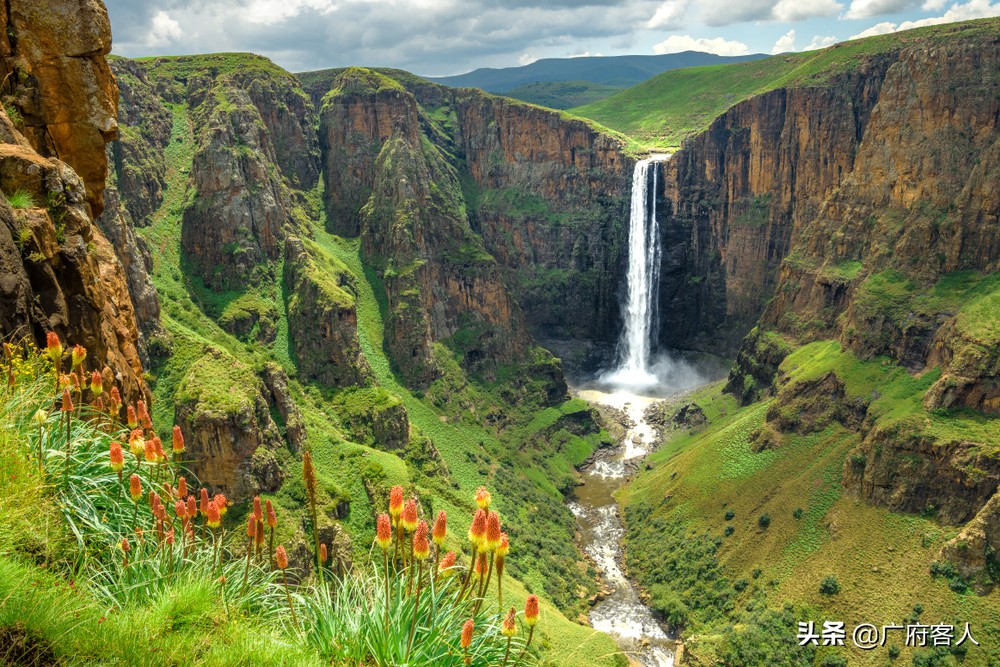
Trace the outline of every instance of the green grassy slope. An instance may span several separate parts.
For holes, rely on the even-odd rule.
[[[376,509],[370,503],[364,480],[374,481],[377,489],[400,483],[417,490],[427,505],[450,512],[456,536],[470,511],[472,491],[483,483],[494,490],[511,532],[513,553],[522,552],[522,563],[511,557],[509,573],[526,581],[528,588],[512,579],[510,586],[511,603],[521,603],[528,592],[558,591],[563,577],[571,577],[558,603],[576,610],[582,602],[574,596],[579,582],[594,581],[590,573],[579,569],[572,545],[573,522],[553,481],[562,479],[602,441],[601,437],[554,433],[550,443],[546,430],[552,422],[531,425],[532,413],[514,411],[508,416],[520,426],[517,435],[537,438],[543,452],[536,462],[519,456],[509,437],[482,427],[475,419],[462,418],[433,404],[434,386],[426,396],[417,396],[398,381],[382,347],[384,296],[378,277],[361,264],[359,243],[328,235],[323,229],[319,192],[306,193],[294,213],[304,232],[314,236],[309,248],[318,255],[317,270],[349,270],[357,277],[359,334],[362,349],[383,389],[403,400],[418,438],[428,438],[443,461],[443,474],[429,474],[424,451],[388,452],[353,441],[342,410],[352,400],[342,391],[299,381],[289,337],[283,286],[262,284],[244,291],[212,292],[188,274],[180,249],[181,216],[196,195],[188,180],[195,143],[188,109],[183,104],[172,107],[174,118],[173,135],[165,153],[168,166],[165,200],[148,227],[138,231],[154,252],[153,278],[162,302],[162,323],[168,335],[150,342],[155,361],[150,372],[154,420],[164,431],[173,421],[174,402],[185,376],[209,346],[223,350],[255,370],[275,361],[289,373],[291,394],[303,413],[321,484],[333,499],[349,499],[351,511],[343,520],[353,539],[356,560],[365,561],[374,533],[371,519]],[[551,624],[540,631],[543,642],[551,648],[554,661],[583,644],[594,649],[571,664],[617,665],[616,648],[610,638],[571,622],[547,603]],[[217,325],[226,313],[249,302],[276,313],[277,339],[272,345],[238,339]],[[281,516],[301,513],[303,496],[300,467],[288,453],[289,480],[272,498]],[[436,389],[439,394],[451,388],[477,404],[503,405],[494,385],[467,382],[453,361],[453,386]],[[525,495],[553,511],[522,517],[514,498],[504,499],[504,488],[513,490],[510,470],[518,470],[513,479],[526,483]],[[538,561],[542,566],[531,565],[533,552],[541,555],[541,538],[551,539],[564,553]],[[309,540],[294,523],[279,536],[290,542]],[[158,74],[166,76],[189,61],[171,59]],[[572,402],[560,410],[571,413],[580,406]],[[282,276],[280,262],[274,273]]]
[[[982,19],[973,21],[935,26],[841,43],[818,51],[779,55],[761,60],[738,64],[698,67],[670,71],[600,101],[571,109],[570,113],[588,118],[630,137],[652,150],[676,150],[686,138],[706,129],[714,119],[736,104],[752,96],[783,87],[813,87],[826,85],[837,75],[856,68],[867,58],[922,42],[932,46],[935,41],[954,39],[972,40],[995,37],[1000,27],[1000,19]]]

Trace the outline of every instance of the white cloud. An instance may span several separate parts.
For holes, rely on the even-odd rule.
[[[251,23],[270,25],[283,22],[298,15],[307,10],[312,10],[324,14],[334,11],[337,7],[332,0],[253,0],[245,10],[245,19]]]
[[[774,54],[787,53],[795,50],[795,29],[790,30],[777,40],[772,48],[771,53]]]
[[[783,22],[794,22],[816,17],[826,17],[836,15],[843,10],[843,5],[835,0],[811,0],[805,2],[801,0],[779,0],[772,10],[771,19]]]
[[[881,15],[896,13],[912,7],[918,4],[919,0],[852,0],[849,8],[844,17],[850,19],[868,18]]]
[[[696,51],[712,53],[725,56],[749,55],[749,48],[744,42],[726,40],[722,38],[695,38],[688,35],[672,36],[653,46],[654,53],[661,54],[676,53],[686,51]]]
[[[660,5],[653,16],[645,25],[646,28],[653,29],[672,29],[680,27],[684,24],[683,20],[685,12],[690,4],[690,0],[668,0]]]
[[[834,44],[839,40],[836,36],[823,36],[815,35],[804,50],[807,51],[815,50],[825,48]]]
[[[946,5],[946,0],[928,0],[923,4],[922,9],[925,11],[939,11],[943,9]]]
[[[145,45],[149,47],[158,48],[165,47],[181,37],[182,33],[179,23],[165,12],[161,10],[156,12],[152,18],[150,29],[146,37]]]
[[[990,0],[969,0],[968,2],[953,4],[943,15],[911,21],[905,21],[897,25],[891,22],[883,22],[875,25],[849,38],[855,39],[934,25],[989,17],[1000,16],[1000,1],[994,2]]]
[[[536,56],[526,53],[524,53],[519,56],[518,60],[518,64],[522,66],[528,65],[538,60]]]

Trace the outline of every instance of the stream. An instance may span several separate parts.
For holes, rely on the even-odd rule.
[[[623,441],[607,456],[591,463],[581,470],[582,485],[578,487],[569,507],[577,519],[583,549],[592,560],[609,594],[589,610],[589,618],[593,628],[611,634],[631,663],[649,667],[674,667],[674,643],[654,617],[652,610],[641,601],[637,590],[627,576],[622,566],[622,541],[625,531],[619,515],[619,506],[613,495],[642,458],[653,448],[656,431],[643,419],[646,408],[664,397],[647,397],[621,390],[609,393],[596,389],[583,389],[576,392],[579,397],[591,403],[598,403],[625,410],[634,424]]]

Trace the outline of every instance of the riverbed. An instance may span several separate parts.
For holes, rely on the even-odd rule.
[[[619,506],[613,495],[624,483],[635,466],[655,445],[655,431],[644,419],[645,408],[664,397],[651,397],[623,390],[606,391],[597,389],[583,389],[575,394],[591,403],[608,405],[626,411],[633,425],[613,452],[608,452],[581,470],[582,485],[577,488],[574,500],[568,504],[578,522],[582,548],[592,560],[609,594],[589,611],[589,618],[593,628],[610,634],[633,663],[649,667],[674,667],[674,643],[654,616],[652,610],[643,603],[636,588],[626,575],[623,566],[622,540],[625,532],[619,513]]]

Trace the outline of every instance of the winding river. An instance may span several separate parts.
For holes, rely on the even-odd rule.
[[[590,622],[595,629],[609,633],[632,663],[648,667],[674,667],[674,643],[654,617],[652,610],[643,603],[635,587],[626,575],[622,565],[622,541],[625,530],[619,515],[619,507],[613,494],[626,480],[627,476],[642,457],[648,454],[654,443],[655,431],[644,419],[644,412],[649,405],[661,399],[643,396],[620,390],[609,393],[596,389],[584,389],[576,392],[578,396],[592,403],[608,405],[626,411],[633,424],[622,442],[607,456],[591,463],[581,471],[582,482],[569,506],[577,519],[583,549],[594,563],[609,594],[589,611]]]

